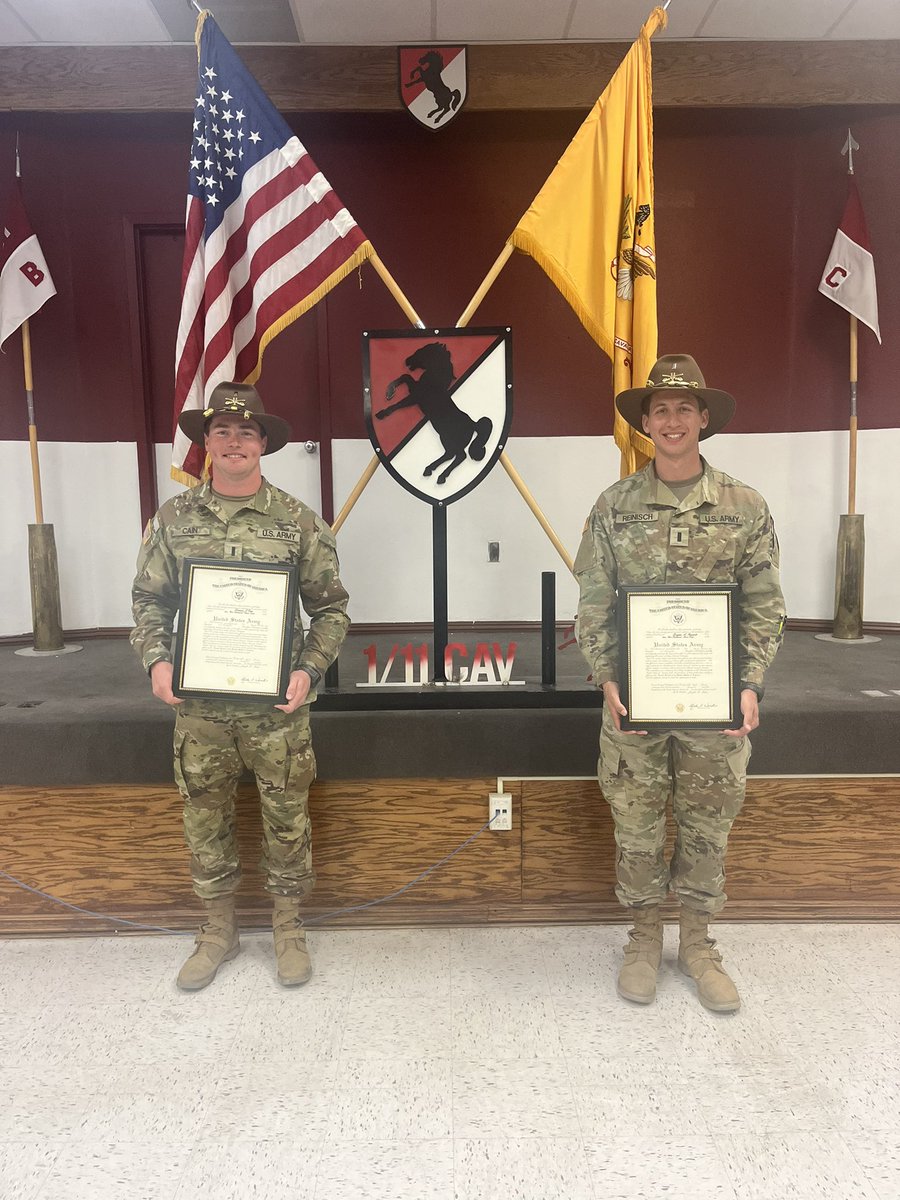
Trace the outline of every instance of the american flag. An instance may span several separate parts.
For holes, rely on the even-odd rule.
[[[371,245],[291,129],[273,106],[209,14],[201,15],[198,85],[191,147],[182,284],[182,306],[176,346],[176,374],[172,477],[188,485],[198,482],[204,455],[178,428],[177,419],[184,409],[204,408],[212,389],[222,381],[256,382],[268,341],[314,304],[373,252]]]

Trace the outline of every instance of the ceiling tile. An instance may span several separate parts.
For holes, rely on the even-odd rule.
[[[703,37],[727,39],[795,39],[808,40],[822,38],[847,7],[849,0],[724,0],[718,0],[704,24],[701,33]]]
[[[197,13],[187,5],[186,0],[151,0],[172,41],[181,43],[193,41],[196,24]],[[215,0],[209,1],[215,4]]]
[[[536,40],[563,40],[571,0],[508,0],[504,3],[486,3],[482,0],[438,0],[437,15],[437,40],[461,43],[472,42],[510,42]]]
[[[234,44],[262,43],[267,44],[284,44],[297,43],[299,38],[288,0],[254,0],[251,5],[244,0],[209,0],[213,14],[224,34]],[[197,14],[184,0],[152,0],[174,42],[193,42]]]
[[[298,18],[305,42],[311,43],[364,44],[399,44],[433,40],[431,26],[431,0],[359,0],[294,0],[293,6]]]
[[[221,29],[232,42],[247,43],[295,43],[300,40],[288,0],[253,0],[252,5],[245,0],[209,0],[210,6]]]
[[[568,35],[573,39],[588,40],[618,40],[633,41],[652,10],[652,0],[578,0]],[[709,8],[712,0],[674,0],[668,11],[667,29],[654,36],[681,39],[693,38],[699,24]]]
[[[23,45],[35,42],[35,36],[29,29],[4,3],[0,1],[0,44],[7,45]]]
[[[79,45],[90,44],[138,44],[169,41],[168,34],[159,16],[149,0],[81,0],[74,4],[71,0],[8,0],[11,9],[23,18],[43,42]]]
[[[828,36],[838,40],[873,39],[900,39],[900,4],[895,0],[857,0],[853,6],[837,24]]]

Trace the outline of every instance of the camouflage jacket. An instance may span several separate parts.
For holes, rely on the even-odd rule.
[[[156,661],[172,659],[174,622],[180,599],[181,563],[188,557],[221,558],[263,562],[297,563],[299,600],[311,619],[308,634],[304,633],[299,604],[295,614],[291,661],[292,670],[307,665],[323,673],[336,657],[350,623],[346,613],[348,595],[341,582],[334,534],[308,506],[264,480],[258,493],[228,521],[207,482],[178,495],[164,504],[148,524],[139,554],[132,594],[135,626],[130,638],[147,671]]]
[[[740,681],[762,686],[764,674],[780,645],[784,618],[784,602],[779,581],[779,549],[772,518],[764,499],[753,489],[704,463],[704,475],[681,503],[657,477],[653,463],[610,487],[599,497],[588,518],[574,566],[581,593],[575,635],[592,669],[596,685],[618,680],[618,643],[616,619],[616,592],[619,584],[737,583],[739,587]]]

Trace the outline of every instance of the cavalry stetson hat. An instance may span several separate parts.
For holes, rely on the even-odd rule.
[[[266,413],[262,400],[254,387],[246,383],[224,382],[215,386],[206,409],[194,409],[183,411],[178,420],[179,427],[195,444],[203,446],[205,433],[212,417],[218,414],[236,414],[248,420],[253,419],[258,423],[267,439],[265,454],[270,454],[282,448],[289,441],[291,430],[289,424],[279,417]]]
[[[625,390],[616,397],[616,407],[624,419],[639,432],[644,433],[642,422],[644,401],[655,394],[685,390],[697,398],[708,409],[709,421],[705,429],[700,431],[700,440],[708,438],[726,426],[733,416],[736,407],[734,398],[727,392],[707,387],[702,373],[693,356],[684,354],[662,355],[650,371],[646,386]]]

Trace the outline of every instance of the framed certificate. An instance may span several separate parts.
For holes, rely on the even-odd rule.
[[[293,563],[265,563],[196,558],[186,558],[183,564],[181,596],[174,656],[173,693],[180,698],[201,698],[266,700],[272,703],[284,703],[290,672],[292,633],[297,591],[296,568]]]
[[[737,584],[703,585],[621,585],[618,590],[618,614],[620,657],[620,694],[629,716],[622,719],[622,729],[661,730],[672,728],[738,729],[743,721],[739,701]]]

